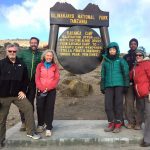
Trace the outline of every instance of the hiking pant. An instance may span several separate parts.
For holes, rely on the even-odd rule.
[[[36,91],[36,86],[34,81],[31,81],[28,86],[27,96],[26,94],[26,96],[30,103],[32,104],[33,110],[34,112],[34,102]],[[25,118],[24,113],[23,113],[19,110],[22,123],[26,122],[25,121]]]
[[[131,124],[135,124],[142,125],[140,124],[144,121],[143,112],[142,114],[144,107],[144,101],[141,101],[139,98],[138,99],[134,90],[134,86],[132,85],[130,85],[128,91],[126,95],[125,93],[125,119],[128,120],[129,123]],[[135,101],[136,103],[136,109],[135,106]]]
[[[2,105],[0,109],[0,143],[1,143],[5,140],[6,132],[6,122],[9,111],[11,104],[12,103],[13,103],[24,113],[25,117],[26,128],[27,134],[32,134],[35,130],[35,126],[33,112],[32,106],[28,100],[28,99],[24,98],[26,99],[19,100],[18,97],[8,97],[6,98],[0,98],[0,102]]]
[[[145,99],[145,122],[144,135],[144,142],[150,143],[150,101],[149,103],[147,96]]]
[[[106,88],[105,93],[105,109],[106,115],[107,113],[108,122],[122,122],[123,120],[123,91],[124,87],[121,87],[117,86],[119,87],[114,87]]]
[[[49,130],[50,130],[54,127],[52,125],[54,114],[54,108],[56,96],[56,89],[52,89],[54,90],[49,91],[47,95],[45,96],[37,96],[36,100],[37,112],[38,122],[38,126],[43,126],[44,124],[44,122],[47,126],[46,129]]]

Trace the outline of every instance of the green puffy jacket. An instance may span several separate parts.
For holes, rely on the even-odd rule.
[[[129,68],[127,63],[123,58],[119,58],[120,52],[118,44],[115,42],[113,42],[108,45],[108,46],[106,54],[103,55],[104,59],[103,64],[102,62],[101,77],[101,90],[106,90],[104,89],[108,87],[123,86],[129,86]],[[117,53],[115,57],[116,58],[110,59],[112,58],[108,56],[108,49],[112,47],[115,47],[117,49]]]
[[[17,56],[19,58],[24,62],[27,67],[28,72],[28,76],[30,81],[35,79],[35,74],[36,68],[39,62],[40,64],[41,60],[41,56],[42,52],[36,51],[35,52],[33,51],[29,48],[30,49],[26,49],[18,51]]]

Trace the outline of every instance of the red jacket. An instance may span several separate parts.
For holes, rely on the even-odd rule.
[[[52,65],[49,69],[45,69],[47,68],[45,67],[43,62],[39,63],[36,69],[35,80],[37,89],[38,89],[43,92],[46,88],[48,92],[49,91],[52,89],[56,88],[57,84],[58,84],[60,75],[59,76],[58,66],[56,64],[52,64]]]
[[[131,70],[130,75],[131,81],[133,78],[134,82],[134,85],[136,92],[139,98],[140,97],[148,96],[150,92],[150,61],[148,60],[140,62]]]

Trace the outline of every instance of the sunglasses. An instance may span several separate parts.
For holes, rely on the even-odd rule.
[[[137,56],[142,57],[144,56],[141,54],[136,54],[136,58]]]
[[[16,53],[16,51],[14,51],[8,50],[9,53]]]

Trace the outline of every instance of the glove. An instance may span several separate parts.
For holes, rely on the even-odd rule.
[[[105,90],[101,90],[101,93],[104,94],[105,94]]]
[[[123,92],[125,95],[128,91],[128,87],[124,87]]]

